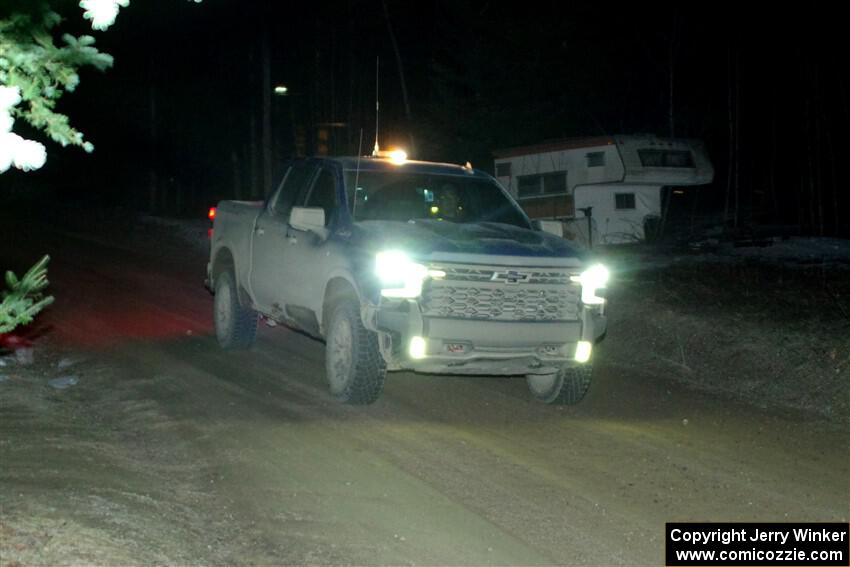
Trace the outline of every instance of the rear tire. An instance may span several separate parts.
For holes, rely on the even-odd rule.
[[[359,304],[356,299],[348,298],[337,301],[332,307],[327,333],[326,356],[326,373],[331,395],[341,402],[360,405],[371,404],[379,398],[383,389],[386,373],[386,364],[379,350],[378,335],[363,326],[360,316]]]
[[[585,397],[592,378],[592,365],[587,364],[579,366],[571,366],[563,367],[557,373],[539,375],[531,374],[527,375],[527,383],[532,396],[537,400],[548,404],[573,405],[577,404]]]
[[[230,270],[218,275],[215,282],[214,313],[215,330],[218,342],[221,347],[228,350],[242,350],[250,348],[255,341],[258,321],[258,316],[257,312],[240,304],[234,275]]]

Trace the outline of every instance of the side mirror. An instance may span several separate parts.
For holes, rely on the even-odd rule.
[[[291,208],[289,223],[293,228],[303,231],[310,231],[322,235],[326,234],[324,209],[320,207],[296,207]]]
[[[549,233],[562,238],[564,237],[563,224],[561,221],[553,220],[534,220],[533,224],[535,228],[540,231]]]

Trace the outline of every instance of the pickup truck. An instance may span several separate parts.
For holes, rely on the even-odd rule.
[[[403,369],[427,373],[525,376],[532,397],[546,403],[576,404],[584,397],[592,377],[592,348],[606,333],[604,290],[609,272],[557,234],[561,223],[533,222],[492,176],[467,166],[371,157],[325,157],[293,160],[287,164],[281,183],[266,202],[222,201],[215,211],[206,283],[214,295],[214,320],[217,339],[223,349],[249,349],[255,339],[259,317],[295,328],[326,342],[326,375],[332,397],[346,403],[371,404],[381,395],[387,371]]]

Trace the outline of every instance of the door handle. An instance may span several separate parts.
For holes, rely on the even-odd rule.
[[[290,245],[293,245],[297,244],[297,237],[293,235],[287,235],[286,239]]]
[[[255,229],[255,233],[256,235],[261,236],[265,234],[265,230],[261,227],[256,227]]]

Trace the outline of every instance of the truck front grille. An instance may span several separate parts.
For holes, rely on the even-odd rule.
[[[579,318],[580,287],[569,280],[571,273],[567,270],[544,268],[515,269],[503,267],[490,267],[435,264],[429,268],[446,272],[445,278],[430,280],[424,288],[421,303],[424,315],[434,317],[508,321],[548,321],[575,320]],[[508,281],[494,281],[494,274],[498,277]]]
[[[445,280],[455,282],[491,282],[494,274],[498,272],[508,272],[512,269],[505,267],[488,267],[453,265],[435,265],[432,269],[445,271],[446,275]],[[514,270],[528,275],[528,279],[524,284],[548,284],[571,285],[570,275],[575,275],[565,270],[535,268],[526,270],[519,269]]]

